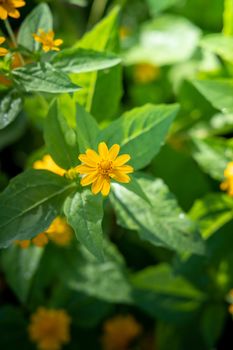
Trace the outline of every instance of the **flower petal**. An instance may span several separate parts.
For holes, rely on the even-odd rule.
[[[128,165],[122,165],[124,166],[115,167],[114,170],[116,170],[120,172],[126,173],[130,173],[134,172],[134,168],[132,166]]]
[[[118,155],[118,154],[120,150],[120,146],[117,144],[115,144],[110,148],[109,153],[109,160],[114,161]]]
[[[96,167],[97,165],[98,164],[85,154],[80,154],[79,157],[78,157],[80,161],[91,167]]]
[[[101,190],[103,186],[105,178],[101,175],[99,175],[96,180],[92,185],[91,189],[93,193],[94,194],[98,194]]]
[[[96,171],[96,168],[90,167],[84,164],[82,164],[76,167],[75,168],[76,171],[81,174],[87,174],[92,173]]]
[[[53,42],[55,46],[59,46],[63,44],[63,40],[61,39],[55,39],[57,40],[53,40],[55,41]]]
[[[108,147],[107,146],[105,142],[100,142],[102,143],[99,143],[98,147],[98,151],[100,155],[100,157],[104,159],[108,159],[109,155]]]
[[[6,38],[1,36],[0,39],[0,44],[4,43],[6,39],[4,39]]]
[[[113,166],[120,166],[124,164],[130,160],[131,159],[130,155],[126,154],[122,154],[124,155],[120,155],[119,158],[118,156],[114,162]]]
[[[91,149],[87,149],[86,154],[87,156],[90,160],[96,162],[94,163],[98,163],[100,161],[100,157],[99,156],[95,151]]]
[[[82,178],[81,183],[82,186],[87,186],[94,182],[96,179],[98,175],[95,171],[94,173],[89,174]]]
[[[129,183],[130,181],[130,177],[124,173],[121,172],[114,169],[110,175],[113,179],[123,183]]]
[[[110,190],[110,180],[105,179],[103,183],[102,189],[101,192],[103,196],[107,196],[109,194]]]

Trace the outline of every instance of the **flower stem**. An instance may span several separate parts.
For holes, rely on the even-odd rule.
[[[11,40],[14,46],[17,48],[17,43],[14,33],[10,24],[7,18],[5,21],[4,19],[5,26]],[[19,53],[18,53],[20,61],[21,61],[22,65],[26,64],[25,63],[23,58],[21,54]]]
[[[223,31],[224,35],[229,36],[233,36],[233,0],[225,0],[224,3],[223,24],[224,22]]]

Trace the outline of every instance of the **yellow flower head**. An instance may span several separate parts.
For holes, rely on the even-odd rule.
[[[114,144],[109,150],[105,143],[101,142],[98,147],[98,153],[91,149],[87,149],[86,153],[79,155],[79,159],[84,163],[76,167],[77,171],[84,176],[81,181],[81,186],[86,186],[92,184],[91,189],[94,195],[100,192],[105,196],[109,195],[110,187],[110,180],[112,179],[124,183],[130,183],[130,177],[126,174],[132,173],[134,169],[132,168],[134,167],[124,164],[129,161],[131,157],[127,154],[125,154],[118,156],[120,150],[120,146],[118,144]]]
[[[102,338],[102,342],[104,350],[126,350],[128,347],[131,341],[141,334],[142,328],[140,324],[130,315],[124,316],[117,316],[107,321],[104,325],[104,333]]]
[[[9,52],[6,48],[2,47],[0,47],[0,56],[4,56]],[[0,45],[5,42],[6,39],[4,37],[0,37]]]
[[[31,243],[32,242],[35,246],[40,247],[44,247],[48,242],[48,238],[45,233],[39,233],[38,235],[31,240],[17,240],[15,241],[16,245],[17,245],[23,249],[25,249],[29,247]]]
[[[66,172],[66,170],[58,166],[53,160],[51,156],[47,154],[40,160],[34,162],[33,167],[35,169],[41,169],[48,170],[58,175],[63,176]]]
[[[21,0],[0,0],[0,19],[5,20],[9,17],[8,16],[12,17],[13,18],[19,18],[20,16],[20,14],[18,10],[16,9],[25,6],[25,1]]]
[[[226,191],[227,191],[230,196],[233,196],[233,162],[229,162],[224,172],[224,175],[225,179],[221,184],[220,186],[221,190]]]
[[[140,63],[142,64],[137,64],[134,69],[134,80],[138,83],[142,83],[142,84],[151,82],[158,78],[160,71],[159,72],[159,67],[156,66],[148,63]]]
[[[61,217],[57,217],[52,223],[46,232],[50,240],[60,246],[65,246],[69,245],[72,238],[73,232],[71,228],[67,223],[65,219]]]
[[[52,50],[54,51],[58,51],[60,50],[59,46],[63,43],[63,40],[62,39],[58,39],[54,40],[55,33],[52,30],[46,33],[41,29],[39,30],[39,34],[33,34],[34,40],[42,44],[43,51],[47,52]]]
[[[37,343],[38,349],[41,350],[60,350],[62,347],[62,345],[68,343],[70,340],[70,326],[71,320],[69,316],[65,310],[60,310],[48,309],[41,307],[31,316],[30,326],[29,324],[28,330],[31,341]]]

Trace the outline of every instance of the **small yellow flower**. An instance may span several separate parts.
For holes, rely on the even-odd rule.
[[[221,190],[226,191],[228,192],[229,196],[233,196],[233,162],[229,162],[224,172],[224,175],[225,179],[220,185]]]
[[[38,235],[31,240],[17,240],[15,241],[16,245],[17,245],[23,249],[25,249],[29,247],[31,243],[32,242],[35,246],[40,247],[44,247],[48,242],[48,238],[45,233],[39,233]]]
[[[52,157],[48,154],[47,154],[40,160],[34,162],[33,167],[35,169],[41,169],[48,170],[58,175],[63,176],[66,172],[66,170],[60,167],[53,161]]]
[[[8,16],[9,16],[16,19],[20,17],[20,14],[18,10],[16,9],[25,6],[25,1],[21,0],[0,0],[0,19],[5,20],[6,20]]]
[[[4,47],[0,47],[0,55],[1,57],[6,55],[9,51],[5,48]],[[6,39],[4,37],[0,37],[0,45],[5,42]]]
[[[70,339],[70,327],[71,319],[65,310],[45,309],[47,308],[40,307],[31,317],[30,326],[29,324],[28,330],[30,339],[37,344],[39,350],[60,350],[63,344],[69,343]]]
[[[57,217],[52,223],[46,232],[50,240],[60,246],[65,246],[69,245],[72,238],[73,232],[71,228],[67,223],[65,219],[61,217]]]
[[[140,324],[130,315],[124,316],[117,316],[105,322],[104,327],[104,333],[102,338],[103,350],[126,350],[130,344],[130,342],[140,335],[142,332],[142,328]]]
[[[59,46],[62,45],[63,41],[62,39],[58,39],[54,40],[55,33],[52,30],[46,33],[41,29],[39,30],[39,34],[33,34],[34,40],[42,44],[43,51],[47,52],[52,50],[54,51],[58,51],[60,50]]]
[[[109,150],[105,143],[101,142],[98,147],[98,153],[91,149],[87,149],[86,153],[79,155],[79,159],[84,163],[76,167],[77,171],[84,176],[81,181],[81,185],[84,186],[92,185],[91,189],[94,195],[100,192],[105,196],[108,196],[110,189],[110,180],[112,179],[124,183],[130,183],[130,177],[126,174],[132,173],[134,169],[132,166],[126,165],[124,164],[132,158],[127,154],[125,154],[118,156],[120,150],[120,146],[118,144],[114,144]]]
[[[158,77],[160,72],[159,67],[156,66],[148,63],[140,63],[142,64],[137,64],[134,69],[134,79],[137,83],[146,84],[144,83],[149,83],[157,79]]]

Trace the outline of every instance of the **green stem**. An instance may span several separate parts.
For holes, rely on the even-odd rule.
[[[233,0],[225,0],[224,3],[223,23],[223,34],[227,36],[233,36]]]
[[[10,24],[7,18],[5,21],[4,19],[5,26],[11,40],[14,46],[17,48],[17,43],[14,33]],[[21,54],[19,53],[18,53],[20,60],[23,66],[24,64],[25,66],[25,63]]]

